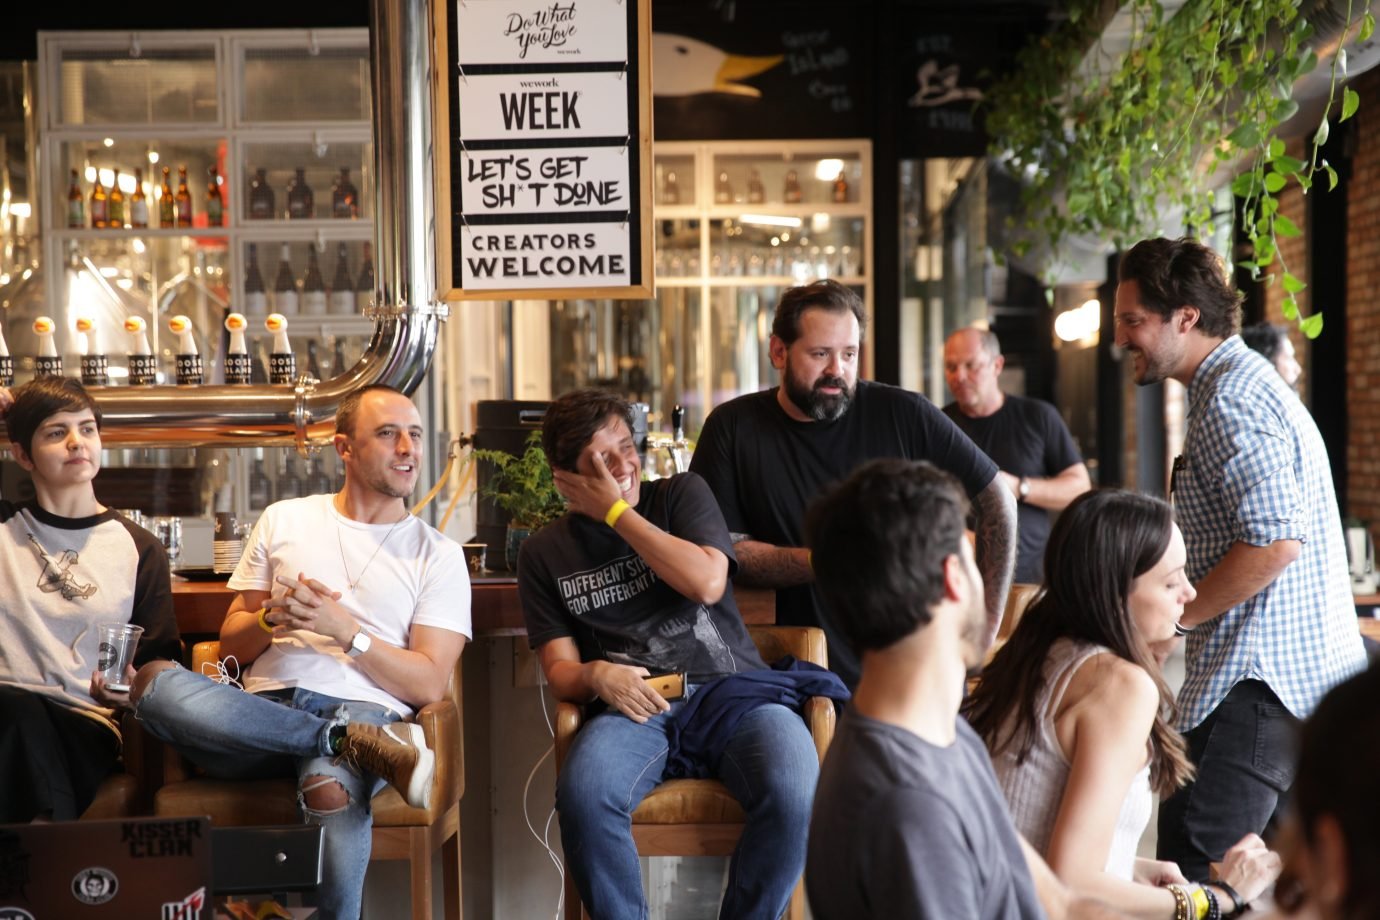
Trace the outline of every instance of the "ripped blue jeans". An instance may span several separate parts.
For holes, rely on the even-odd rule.
[[[297,776],[299,785],[298,803],[305,822],[324,827],[323,880],[317,896],[322,920],[356,920],[360,915],[363,881],[370,856],[372,815],[369,802],[385,781],[338,761],[330,748],[329,729],[352,721],[383,725],[402,720],[400,715],[378,704],[338,699],[298,688],[250,694],[234,686],[220,684],[205,676],[177,667],[159,673],[137,704],[135,714],[151,734],[169,744],[212,776],[223,780]],[[302,788],[310,776],[337,780],[348,795],[348,805],[326,813],[305,807]]]

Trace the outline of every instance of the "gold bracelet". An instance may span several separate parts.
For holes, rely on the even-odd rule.
[[[1190,897],[1187,892],[1181,885],[1171,884],[1166,887],[1173,897],[1175,902],[1174,920],[1193,920],[1193,914]]]
[[[267,620],[267,607],[260,609],[257,619],[259,625],[263,630],[271,635],[274,633],[274,628]]]
[[[631,508],[627,501],[620,498],[614,502],[614,503],[606,514],[604,520],[609,527],[613,528],[624,513]]]

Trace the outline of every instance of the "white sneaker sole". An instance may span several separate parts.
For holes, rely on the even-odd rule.
[[[421,726],[415,723],[405,723],[411,736],[409,740],[418,751],[418,761],[413,771],[407,788],[404,792],[407,803],[414,808],[429,809],[431,791],[435,765],[435,755],[427,746],[424,732]]]

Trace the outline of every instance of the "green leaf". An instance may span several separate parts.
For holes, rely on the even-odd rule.
[[[1301,320],[1299,324],[1300,329],[1307,338],[1311,340],[1316,339],[1321,333],[1323,329],[1323,313],[1315,313]]]
[[[1359,96],[1352,88],[1348,87],[1344,89],[1342,109],[1342,113],[1339,120],[1344,121],[1351,117],[1358,110],[1360,101]]]
[[[1367,41],[1373,33],[1375,28],[1375,20],[1373,14],[1368,11],[1364,14],[1358,37],[1361,42]]]
[[[1286,148],[1285,142],[1281,138],[1273,137],[1270,141],[1268,149],[1268,160],[1273,160],[1283,155]]]
[[[1298,112],[1299,107],[1297,102],[1290,98],[1281,100],[1275,107],[1274,116],[1277,121],[1281,123],[1286,121]]]
[[[1252,194],[1255,188],[1255,175],[1249,172],[1238,175],[1233,181],[1231,185],[1231,190],[1234,196],[1241,198],[1247,198]]]
[[[1239,126],[1228,136],[1228,140],[1239,148],[1246,149],[1254,146],[1260,142],[1259,127],[1254,123],[1248,122]]]
[[[1282,214],[1276,214],[1274,217],[1274,231],[1277,236],[1292,237],[1300,236],[1301,232],[1297,225],[1288,217]],[[1287,280],[1290,276],[1286,275],[1286,289],[1287,287]]]
[[[1313,49],[1309,48],[1299,61],[1295,70],[1297,75],[1307,74],[1316,68],[1318,62],[1317,57]]]
[[[1323,169],[1327,174],[1329,183],[1328,190],[1331,191],[1338,185],[1338,175],[1335,169],[1324,162]]]
[[[1343,76],[1347,76],[1347,53],[1345,47],[1338,49],[1337,56],[1337,63],[1338,69]]]
[[[1249,271],[1253,280],[1258,280],[1260,275],[1260,267],[1256,262],[1248,260],[1243,260],[1236,263],[1238,267]]]
[[[1284,290],[1290,294],[1295,294],[1305,289],[1307,285],[1291,273],[1285,272],[1282,276],[1282,283]]]
[[[1291,296],[1284,299],[1281,305],[1282,314],[1285,319],[1290,321],[1294,321],[1298,319],[1298,308],[1297,301]]]
[[[1328,139],[1330,130],[1328,119],[1323,117],[1315,133],[1313,140],[1313,144],[1317,147],[1325,145]]]
[[[1285,186],[1287,182],[1286,176],[1277,172],[1272,172],[1266,176],[1264,182],[1266,190],[1272,194],[1280,192]]]
[[[1289,156],[1281,156],[1274,159],[1270,165],[1275,172],[1290,175],[1296,174],[1303,170],[1306,165],[1302,160]]]

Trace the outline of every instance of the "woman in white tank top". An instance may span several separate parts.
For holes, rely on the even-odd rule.
[[[1136,849],[1152,810],[1152,789],[1163,796],[1182,785],[1192,773],[1182,737],[1172,728],[1174,703],[1152,650],[1172,642],[1185,605],[1197,595],[1185,576],[1186,549],[1169,506],[1160,500],[1114,489],[1085,493],[1062,513],[1048,540],[1044,565],[1045,582],[1004,647],[995,656],[963,711],[986,742],[1017,828],[1063,881],[1075,890],[1103,900],[1131,916],[1165,920],[1176,916],[1182,898],[1189,898],[1189,917],[1207,915],[1192,902],[1197,886],[1187,883],[1175,864],[1136,858]],[[1233,889],[1246,902],[1258,896],[1279,873],[1279,859],[1253,834],[1225,854],[1222,885],[1206,886],[1225,917],[1233,914]]]

